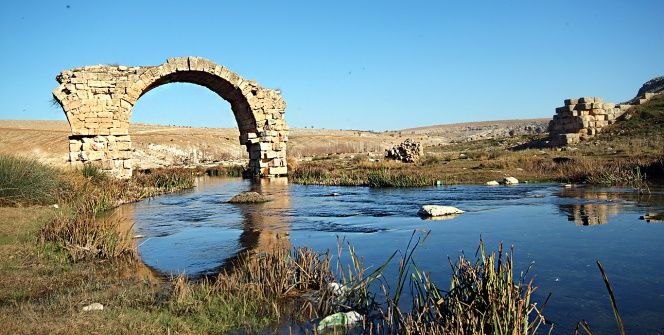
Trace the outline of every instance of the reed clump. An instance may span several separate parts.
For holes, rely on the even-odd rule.
[[[202,171],[197,171],[197,174],[204,174],[210,176],[235,177],[241,177],[245,174],[246,170],[245,166],[241,165],[233,165],[223,166],[218,166],[204,168]]]
[[[112,259],[122,257],[133,258],[137,256],[137,251],[132,239],[131,230],[123,232],[119,230],[119,225],[115,222],[103,220],[96,220],[94,216],[67,216],[61,213],[41,229],[39,236],[42,243],[54,243],[59,247],[65,250],[71,259],[75,262],[88,259]]]
[[[184,168],[176,168],[172,169],[157,169],[147,170],[137,174],[132,178],[138,185],[144,188],[148,188],[154,190],[155,194],[160,193],[171,192],[184,189],[192,188],[194,185],[194,173],[192,170]]]
[[[276,321],[287,316],[292,317],[304,310],[292,303],[305,292],[320,291],[334,278],[330,268],[330,258],[328,254],[320,254],[308,248],[299,248],[291,250],[277,250],[273,252],[260,254],[244,253],[234,260],[216,277],[203,279],[197,282],[188,279],[182,275],[173,280],[173,288],[168,301],[169,311],[178,316],[193,321],[191,324],[199,331],[221,333],[239,329],[249,332],[253,332],[266,329]]]
[[[361,326],[365,331],[381,334],[535,334],[545,321],[540,308],[531,299],[535,287],[526,279],[527,271],[515,277],[512,259],[513,250],[503,254],[502,244],[497,252],[486,253],[484,244],[481,239],[475,262],[461,255],[455,264],[450,263],[452,270],[451,284],[448,290],[440,288],[439,284],[432,280],[429,274],[419,268],[413,256],[415,251],[428,235],[415,239],[415,232],[409,244],[398,261],[397,277],[389,281],[382,274],[396,253],[389,257],[387,261],[372,272],[365,275],[366,270],[350,246],[352,266],[348,266],[342,279],[350,293],[344,295],[344,299],[334,311],[345,310],[342,306],[351,306],[369,318]],[[410,309],[404,309],[402,300],[407,296],[411,297]],[[377,292],[377,286],[382,295],[378,298],[370,292]]]
[[[329,185],[352,186],[364,186],[380,188],[389,187],[417,187],[433,185],[435,179],[427,175],[417,174],[413,174],[396,169],[384,168],[384,164],[366,161],[359,161],[360,168],[356,170],[336,170],[314,165],[303,165],[290,172],[290,178],[293,182],[306,185]],[[388,166],[394,163],[387,163]]]
[[[4,154],[0,156],[0,206],[6,206],[29,205],[44,205],[56,203],[60,195],[60,191],[63,186],[62,182],[58,176],[59,170],[40,163],[35,160]]]
[[[416,187],[429,186],[434,184],[434,180],[426,176],[418,174],[409,174],[401,172],[395,172],[388,170],[376,170],[369,173],[367,177],[367,186],[380,188],[389,187]]]

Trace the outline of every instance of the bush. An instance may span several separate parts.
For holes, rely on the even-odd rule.
[[[60,171],[40,163],[34,160],[7,155],[0,155],[0,205],[7,205],[11,206],[22,205],[42,205],[51,204],[57,202],[60,195],[60,191],[63,186],[63,182],[60,178]]]
[[[166,192],[170,192],[181,189],[192,188],[195,180],[193,172],[188,169],[181,168],[179,169],[162,169],[148,170],[144,172],[135,174],[133,179],[142,187],[156,188]]]
[[[122,256],[126,256],[133,257],[137,255],[135,246],[132,241],[131,230],[123,233],[118,230],[119,224],[109,220],[101,220],[97,221],[92,217],[76,216],[70,217],[60,214],[40,230],[40,239],[42,243],[51,242],[66,250],[73,261],[88,259],[110,259]]]
[[[428,178],[421,175],[398,173],[393,173],[387,170],[379,170],[377,171],[373,171],[369,173],[367,183],[369,187],[420,187],[433,185],[433,181]]]

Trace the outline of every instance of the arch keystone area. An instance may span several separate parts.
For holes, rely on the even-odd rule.
[[[240,132],[240,142],[247,147],[249,155],[249,173],[253,176],[278,176],[286,174],[286,149],[288,138],[288,128],[284,118],[286,104],[279,91],[261,87],[254,80],[247,80],[222,66],[200,57],[168,58],[165,64],[154,66],[98,65],[81,67],[63,71],[55,78],[60,84],[52,93],[63,109],[71,127],[72,134],[69,138],[69,161],[75,167],[92,164],[117,177],[126,178],[131,177],[133,167],[131,138],[128,130],[133,106],[142,95],[159,86],[174,82],[183,82],[197,84],[208,88],[230,103]]]

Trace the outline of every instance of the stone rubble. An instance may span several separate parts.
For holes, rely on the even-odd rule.
[[[413,163],[417,161],[423,153],[423,149],[420,143],[413,141],[410,139],[406,139],[405,141],[398,145],[386,150],[385,157],[391,159],[397,160],[408,163]]]

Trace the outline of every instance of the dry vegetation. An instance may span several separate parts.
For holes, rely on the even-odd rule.
[[[297,183],[333,185],[397,186],[419,186],[432,185],[437,182],[444,184],[483,183],[492,180],[499,180],[506,176],[514,176],[521,180],[532,182],[551,182],[609,184],[623,184],[641,187],[646,182],[660,182],[664,174],[664,95],[659,95],[646,104],[635,107],[630,113],[632,117],[628,121],[616,123],[599,136],[576,147],[559,149],[545,147],[546,136],[521,136],[426,147],[424,156],[418,163],[412,164],[383,160],[370,160],[366,154],[350,155],[330,155],[299,163],[296,169],[291,169],[291,179]]]

